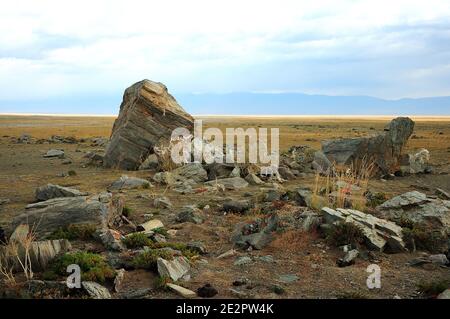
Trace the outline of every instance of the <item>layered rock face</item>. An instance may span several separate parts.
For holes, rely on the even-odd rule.
[[[104,167],[117,168],[129,170],[137,170],[140,166],[153,151],[153,147],[158,145],[163,142],[169,140],[173,130],[179,127],[183,127],[191,131],[193,127],[193,119],[177,102],[173,96],[169,94],[167,88],[161,83],[154,82],[149,80],[143,80],[126,89],[123,98],[119,115],[114,124],[110,143],[106,151],[104,159]]]
[[[391,121],[386,127],[383,133],[372,136],[366,137],[331,140],[322,142],[322,151],[330,161],[338,164],[349,165],[353,163],[364,159],[367,161],[374,161],[377,167],[381,173],[391,173],[399,168],[399,163],[403,148],[414,130],[414,122],[410,119],[406,117],[400,117]]]

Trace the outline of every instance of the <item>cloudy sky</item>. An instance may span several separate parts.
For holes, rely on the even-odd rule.
[[[124,88],[137,81],[146,78],[165,83],[173,94],[245,92],[300,92],[310,94],[343,95],[365,95],[389,99],[409,97],[450,96],[450,0],[298,1],[230,0],[224,1],[198,0],[184,1],[140,1],[136,0],[120,1],[103,0],[75,1],[47,0],[11,1],[1,0],[0,21],[0,111],[28,111],[26,104],[35,103],[44,113],[46,101],[59,101],[61,113],[74,113],[73,105],[79,105],[81,113],[96,113],[90,105],[87,111],[83,101],[90,100],[109,108],[111,114],[116,112]]]

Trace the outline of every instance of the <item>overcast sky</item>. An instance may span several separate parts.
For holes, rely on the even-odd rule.
[[[261,0],[191,1],[105,1],[1,0],[0,21],[0,101],[18,102],[25,100],[67,99],[88,97],[121,96],[124,88],[135,82],[145,78],[165,83],[174,95],[195,92],[297,92],[334,95],[366,95],[384,98],[421,97],[450,95],[450,0],[326,1],[267,1]]]

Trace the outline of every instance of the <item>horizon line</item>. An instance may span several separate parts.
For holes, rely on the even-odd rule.
[[[297,117],[300,118],[324,118],[328,117],[347,118],[362,118],[366,117],[371,118],[388,118],[395,117],[428,118],[441,118],[450,119],[450,115],[444,115],[436,114],[432,115],[408,114],[402,114],[398,115],[394,114],[381,114],[383,115],[365,114],[318,114],[314,115],[310,114],[271,114],[190,114],[194,117],[246,117],[267,118],[271,117],[276,118],[284,118],[288,117],[293,118]],[[10,113],[0,113],[0,116],[37,116],[60,117],[117,117],[119,114],[86,114],[64,113]]]

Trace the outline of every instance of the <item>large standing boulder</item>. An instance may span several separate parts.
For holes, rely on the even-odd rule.
[[[119,115],[114,124],[110,142],[104,158],[104,166],[108,167],[132,170],[137,170],[153,151],[153,148],[163,142],[169,141],[173,130],[179,127],[183,127],[189,130],[193,129],[193,119],[177,102],[173,96],[169,94],[165,85],[148,80],[143,80],[126,89],[123,98]]]
[[[391,173],[399,168],[402,151],[414,128],[414,122],[410,119],[406,117],[398,117],[390,122],[382,133],[367,137],[351,138],[323,141],[322,144],[322,151],[331,162],[342,165],[349,165],[355,162],[359,162],[364,159],[367,161],[373,161],[378,169],[382,173]]]
[[[111,197],[110,194],[102,193],[102,194],[89,197],[66,197],[50,199],[46,201],[28,205],[23,213],[14,218],[9,229],[11,234],[19,224],[33,225],[38,239],[43,239],[57,230],[73,224],[83,224],[96,225],[99,235],[110,227],[120,222],[123,208],[123,201],[119,196]]]

